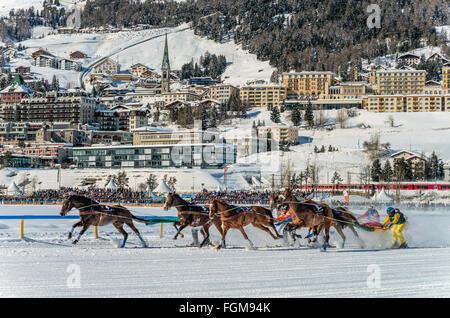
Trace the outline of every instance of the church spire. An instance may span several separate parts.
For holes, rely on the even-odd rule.
[[[164,53],[163,57],[161,71],[162,69],[161,89],[162,92],[169,92],[170,90],[170,66],[168,50],[168,45],[167,34],[166,32],[165,39]]]
[[[165,35],[165,41],[164,52],[162,64],[163,69],[165,66],[169,69],[170,69],[169,56],[168,51],[168,47],[167,32]]]

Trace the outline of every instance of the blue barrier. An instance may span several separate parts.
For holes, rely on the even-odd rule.
[[[36,215],[16,215],[12,216],[6,215],[7,216],[1,215],[0,214],[0,219],[39,219],[43,220],[48,219],[79,219],[79,216],[66,216],[48,215],[40,215],[42,216]]]
[[[23,219],[45,220],[50,219],[78,219],[81,217],[79,216],[68,216],[48,215],[0,215],[0,219],[18,220]],[[165,217],[153,216],[137,216],[138,218],[148,220],[157,220],[161,218],[169,219],[173,219],[175,223],[178,219],[179,218],[169,216]]]

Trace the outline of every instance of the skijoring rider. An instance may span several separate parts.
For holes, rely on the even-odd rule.
[[[402,234],[402,232],[405,227],[407,223],[404,214],[398,209],[391,207],[387,207],[387,216],[383,222],[381,227],[385,228],[389,223],[394,226],[392,226],[392,244],[393,242],[392,248],[397,248],[397,241],[400,241],[400,245],[399,248],[407,248],[406,241]]]

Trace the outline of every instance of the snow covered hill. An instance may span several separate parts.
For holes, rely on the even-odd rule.
[[[222,44],[195,35],[186,23],[174,28],[157,28],[149,30],[135,31],[129,31],[107,34],[102,33],[86,34],[50,34],[57,32],[48,28],[39,27],[35,29],[33,38],[20,43],[28,48],[10,63],[12,68],[22,65],[31,67],[31,71],[49,80],[55,75],[59,76],[61,88],[70,83],[72,87],[80,85],[80,73],[73,71],[63,71],[50,68],[32,66],[30,56],[35,51],[42,48],[59,57],[69,58],[70,53],[78,50],[87,54],[88,58],[81,60],[83,67],[87,68],[107,55],[120,64],[122,70],[128,69],[132,64],[141,63],[160,72],[164,43],[164,34],[168,33],[169,55],[172,69],[181,69],[182,65],[189,62],[193,59],[197,61],[206,51],[218,55],[225,55],[228,63],[226,70],[222,77],[225,83],[236,85],[241,85],[250,80],[259,79],[268,80],[275,69],[266,62],[257,60],[256,56],[243,50],[231,42]]]

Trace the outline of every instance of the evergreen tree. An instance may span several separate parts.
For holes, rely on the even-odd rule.
[[[381,180],[385,182],[390,182],[392,181],[393,173],[389,160],[386,160],[385,165],[384,163],[383,169],[381,175]]]
[[[280,114],[278,107],[273,107],[272,110],[270,117],[271,121],[275,123],[281,123]]]
[[[298,104],[295,104],[291,112],[291,120],[294,126],[300,126],[300,125],[302,121],[302,114],[300,108]]]
[[[379,182],[382,174],[382,170],[380,161],[379,159],[375,159],[372,164],[371,171],[371,177],[372,181],[377,182]]]
[[[309,128],[313,128],[314,126],[314,115],[312,107],[312,104],[309,100],[305,110],[305,116],[304,114],[305,121],[306,121]]]
[[[336,185],[340,184],[343,180],[340,175],[337,171],[335,171],[331,180],[331,183]]]

